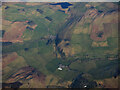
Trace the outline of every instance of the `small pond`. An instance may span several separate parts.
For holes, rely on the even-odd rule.
[[[63,2],[59,3],[52,3],[49,5],[61,5],[62,8],[65,9],[72,5],[73,4],[71,4],[67,2]]]

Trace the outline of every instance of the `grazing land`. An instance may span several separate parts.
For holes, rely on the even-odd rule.
[[[107,3],[103,2],[99,3],[87,2],[71,2],[73,3],[66,2],[56,3],[58,2],[46,3],[36,3],[22,2],[24,3],[16,2],[17,3],[10,2],[6,3],[4,2],[2,6],[2,15],[3,13],[2,22],[2,30],[0,31],[2,39],[0,41],[2,44],[2,55],[3,61],[2,63],[3,87],[7,87],[30,88],[99,88],[118,88],[118,84],[117,81],[120,75],[120,71],[118,69],[119,62],[118,45],[119,36],[118,35],[118,12],[119,14],[118,7],[119,3]]]

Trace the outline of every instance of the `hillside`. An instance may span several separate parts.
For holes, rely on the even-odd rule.
[[[117,82],[119,75],[118,64],[119,66],[118,53],[118,22],[119,24],[118,17],[118,3],[98,3],[88,2],[82,3],[78,2],[70,3],[69,2],[61,3],[54,2],[50,3],[32,3],[28,2],[24,3],[15,3],[10,2],[6,3],[3,3],[2,8],[2,12],[3,16],[2,21],[2,28],[1,32],[2,36],[2,56],[3,60],[2,64],[3,74],[2,72],[3,78],[2,76],[3,82],[3,87],[8,87],[31,88],[77,88],[75,87],[82,88],[93,88],[97,87],[102,88],[113,88],[111,87],[117,88],[118,86]]]

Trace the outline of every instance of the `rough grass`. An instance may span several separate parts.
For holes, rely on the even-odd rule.
[[[116,74],[117,74],[118,66],[118,60],[109,61],[107,60],[102,60],[100,61],[96,61],[96,68],[91,70],[89,73],[93,76],[94,79],[102,79],[111,77]]]
[[[91,61],[83,62],[77,61],[73,63],[70,65],[71,70],[72,69],[74,69],[79,71],[82,72],[86,73],[87,72],[90,70],[93,70],[91,69],[96,68],[96,64],[95,61]]]
[[[15,62],[12,62],[6,66],[3,70],[3,76],[2,79],[4,83],[12,74],[13,74],[19,69],[25,66],[27,66],[27,64],[23,57],[19,56],[16,60],[13,61]]]
[[[31,20],[33,21],[38,25],[33,32],[29,31],[25,31],[23,36],[24,40],[28,40],[32,38],[33,39],[37,39],[46,35],[50,34],[55,35],[56,31],[56,29],[57,31],[59,26],[60,28],[60,25],[64,22],[66,17],[67,17],[67,14],[63,13],[59,11],[54,11],[54,10],[49,8],[47,4],[47,6],[43,4],[44,5],[31,6],[27,6],[23,4],[15,4],[15,5],[11,5],[10,8],[6,9],[8,10],[3,10],[3,16],[5,16],[5,19],[11,21],[25,21],[29,20],[27,21]],[[43,10],[43,14],[42,14],[39,13],[35,10],[39,8]],[[46,16],[51,18],[54,19],[50,22],[48,22],[45,18]],[[20,9],[21,9],[21,6],[23,10],[24,9],[26,11],[21,11],[21,12],[16,9]],[[35,11],[34,12],[34,13],[31,12]],[[16,8],[15,7],[16,5]]]
[[[50,34],[55,35],[57,30],[62,30],[61,37],[71,37],[71,32],[68,31],[70,30],[72,31],[75,25],[74,23],[70,28],[69,25],[66,29],[66,25],[71,23],[64,23],[68,15],[62,12],[53,10],[52,8],[49,8],[45,5],[29,6],[22,4],[17,4],[13,6],[11,5],[9,9],[5,10],[3,10],[3,14],[5,19],[13,22],[18,21],[25,21],[30,20],[34,21],[37,26],[33,31],[26,30],[23,34],[24,38],[23,36],[24,42],[22,43],[15,43],[11,45],[3,47],[3,54],[7,53],[16,52],[21,56],[16,61],[11,63],[4,69],[5,74],[3,77],[5,81],[9,76],[20,68],[24,66],[29,65],[37,69],[43,73],[48,76],[47,77],[46,84],[49,85],[57,85],[58,79],[65,81],[73,80],[79,74],[83,72],[88,73],[92,75],[93,79],[102,79],[104,78],[113,76],[116,72],[117,65],[117,61],[111,61],[105,60],[104,61],[106,53],[110,53],[114,51],[116,53],[111,53],[113,54],[117,54],[115,48],[117,48],[117,41],[115,37],[113,37],[117,34],[115,33],[114,32],[112,38],[108,38],[107,41],[109,46],[107,47],[92,47],[92,42],[94,41],[90,39],[90,34],[89,36],[88,29],[89,23],[84,24],[83,28],[87,30],[81,33],[77,34],[72,34],[72,38],[70,42],[70,45],[74,48],[75,52],[76,52],[74,56],[76,56],[80,59],[84,59],[85,61],[81,63],[77,61],[72,63],[69,68],[75,69],[78,71],[63,69],[64,70],[60,71],[57,69],[59,64],[68,65],[70,64],[70,61],[72,61],[76,58],[71,58],[71,60],[69,60],[69,56],[68,60],[54,59],[56,58],[54,54],[53,53],[53,46],[51,45],[46,45],[46,40],[41,42],[40,38],[46,36]],[[73,14],[78,16],[76,18],[68,20],[68,22],[72,22],[79,17],[85,13],[87,9],[83,6],[87,3],[77,3],[76,5],[75,3],[75,8],[72,8],[71,13],[75,13]],[[89,57],[93,59],[95,58],[99,58],[104,59],[101,61],[87,61],[84,57],[87,53]],[[15,11],[20,8],[24,8],[26,12],[21,12]],[[38,8],[43,10],[43,14],[41,14],[35,11]],[[101,18],[98,18],[96,23],[98,24],[102,22]],[[33,88],[35,84],[37,88],[37,83],[33,83],[35,82],[31,80],[31,82]],[[48,17],[52,18],[52,21],[49,21],[44,18]],[[109,15],[106,19],[110,18],[110,16]],[[108,22],[112,19],[105,21]],[[111,26],[115,28],[115,25]],[[26,51],[25,48],[29,48]],[[102,29],[102,25],[100,25],[101,27],[100,28]],[[63,25],[62,29],[60,27]],[[76,27],[78,30],[79,28]],[[65,35],[62,34],[66,33],[65,34]]]
[[[52,60],[51,61],[47,63],[46,68],[52,73],[54,73],[57,69],[59,66],[59,64],[67,65],[71,62],[60,59],[54,59]]]
[[[115,78],[114,77],[101,80],[97,80],[97,83],[99,83],[105,86],[105,88],[118,88],[118,84],[119,84],[118,80],[120,76],[119,76]]]
[[[107,39],[108,43],[108,46],[104,47],[93,47],[92,44],[93,41],[91,40],[89,34],[84,34],[80,33],[82,34],[73,34],[72,36],[71,45],[74,49],[75,51],[75,55],[79,55],[77,56],[81,55],[85,55],[86,54],[87,56],[87,53],[90,57],[95,56],[97,59],[97,57],[100,58],[104,58],[107,52],[108,53],[114,52],[114,55],[117,54],[118,43],[118,39],[116,37],[112,38],[113,37]]]
[[[45,42],[43,46],[41,45],[38,46],[40,47],[33,48],[29,48],[29,50],[27,51],[24,50],[18,51],[19,55],[23,56],[27,63],[29,65],[35,68],[36,68],[42,72],[46,74],[47,72],[48,74],[48,72],[45,67],[47,63],[47,62],[51,61],[54,57],[53,52],[53,50],[52,46],[47,46],[46,47]],[[52,55],[53,57],[51,57]]]

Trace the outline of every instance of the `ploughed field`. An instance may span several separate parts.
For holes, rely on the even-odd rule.
[[[12,3],[3,3],[2,8],[3,19],[2,20],[3,23],[1,32],[2,38],[1,42],[3,46],[2,45],[3,60],[2,65],[3,71],[2,75],[3,83],[3,87],[35,88],[51,88],[55,87],[60,88],[92,88],[96,87],[105,88],[105,87],[110,88],[117,88],[118,84],[117,82],[119,75],[118,64],[119,66],[118,55],[118,12],[119,14],[118,7],[119,3],[65,3]]]

